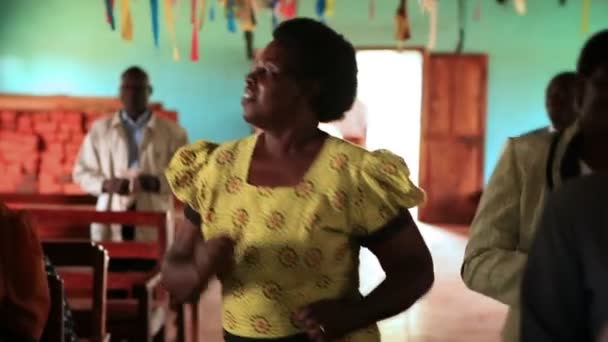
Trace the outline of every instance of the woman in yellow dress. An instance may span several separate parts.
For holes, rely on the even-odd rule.
[[[176,300],[185,301],[201,293],[212,276],[218,276],[223,286],[223,325],[226,341],[328,341],[377,342],[380,338],[376,322],[406,310],[430,288],[433,282],[433,267],[429,251],[407,209],[420,204],[425,195],[410,181],[408,168],[402,159],[387,151],[370,152],[347,142],[330,136],[318,129],[319,122],[329,122],[339,119],[352,105],[357,89],[357,69],[354,48],[348,41],[327,26],[310,19],[293,19],[280,25],[247,78],[242,102],[246,121],[263,132],[239,140],[218,144],[202,141],[184,147],[175,155],[166,172],[168,180],[176,196],[189,205],[186,210],[187,224],[168,252],[163,264],[164,283]],[[358,258],[361,245],[368,248],[378,257],[387,278],[365,298],[358,292]]]

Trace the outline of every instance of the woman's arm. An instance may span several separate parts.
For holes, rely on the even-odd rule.
[[[166,254],[161,269],[164,285],[171,294],[176,302],[186,302],[194,299],[205,289],[212,277],[219,272],[225,272],[231,265],[233,250],[233,243],[231,239],[224,237],[211,239],[206,242],[200,228],[200,217],[191,208],[187,208],[185,212],[186,219],[177,236],[175,241]]]
[[[416,225],[408,211],[404,211],[399,217],[392,221],[365,242],[365,246],[377,257],[386,275],[385,280],[360,302],[355,313],[360,327],[364,327],[407,310],[430,289],[434,281],[433,262],[429,251]]]
[[[359,301],[335,300],[318,302],[303,308],[296,313],[296,318],[313,341],[330,341],[352,332],[369,326],[383,319],[399,314],[410,307],[431,288],[434,281],[433,265],[431,255],[414,222],[409,212],[404,211],[401,215],[364,241],[363,245],[369,248],[377,257],[386,275],[385,280],[367,296]]]

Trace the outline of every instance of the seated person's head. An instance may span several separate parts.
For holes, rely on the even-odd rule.
[[[552,126],[558,131],[562,131],[573,123],[574,123],[577,118],[577,114],[575,97],[577,82],[577,74],[574,72],[563,72],[553,77],[546,89],[546,107]]]
[[[581,128],[586,135],[601,137],[608,134],[608,29],[597,33],[587,41],[580,54],[578,62],[577,69],[580,79],[580,84],[577,90],[578,103],[580,110],[580,116]]]
[[[323,24],[311,19],[298,18],[284,22],[274,31],[273,40],[258,56],[254,70],[247,76],[247,86],[242,101],[244,108],[246,121],[263,130],[280,130],[289,127],[316,128],[319,122],[329,122],[341,119],[346,111],[352,106],[357,91],[357,68],[354,48],[345,38]]]

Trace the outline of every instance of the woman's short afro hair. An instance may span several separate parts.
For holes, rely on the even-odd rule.
[[[331,122],[343,118],[345,112],[351,108],[355,99],[357,91],[357,67],[355,50],[352,44],[341,35],[321,22],[306,18],[296,18],[282,23],[274,30],[273,37],[279,44],[291,50],[297,59],[298,72],[301,77],[318,81],[319,87],[319,94],[312,105],[317,114],[319,122]]]

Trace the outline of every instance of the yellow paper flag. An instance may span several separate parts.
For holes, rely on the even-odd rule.
[[[336,0],[326,0],[325,16],[330,17],[334,15],[335,1]]]
[[[129,41],[133,40],[133,30],[131,13],[129,0],[121,0],[121,34],[123,39]]]
[[[590,0],[583,0],[582,3],[582,12],[581,25],[581,29],[582,33],[586,33],[589,32],[589,24],[590,4]]]
[[[177,46],[175,30],[175,23],[173,9],[173,0],[164,0],[164,7],[165,17],[167,28],[169,32],[169,37],[171,41],[173,53],[173,58],[176,62],[180,59],[178,47]]]

